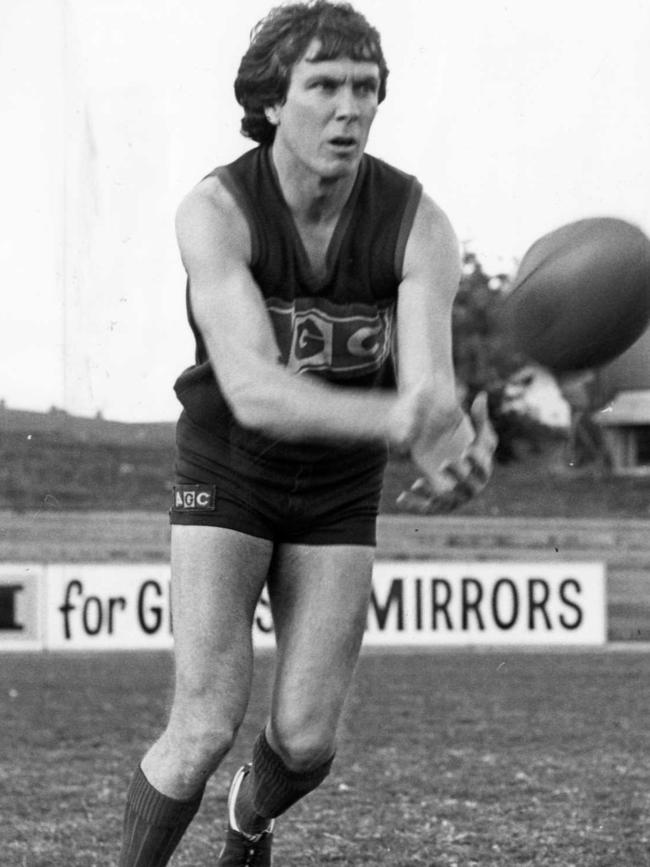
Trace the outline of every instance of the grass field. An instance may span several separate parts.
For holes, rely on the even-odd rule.
[[[342,724],[339,756],[326,784],[278,822],[276,867],[311,867],[315,865],[425,867],[650,867],[650,655],[630,646],[625,650],[584,652],[442,651],[423,653],[364,652]],[[0,867],[115,867],[125,791],[134,765],[160,729],[169,703],[172,666],[169,653],[9,654],[0,655]],[[650,638],[650,525],[647,509],[630,516],[583,520],[456,519],[380,521],[380,556],[488,557],[605,559],[609,566],[610,638]],[[0,513],[0,561],[167,561],[170,534],[164,513],[70,513],[47,511],[21,514]],[[173,867],[211,867],[222,840],[227,785],[232,771],[244,760],[265,717],[274,658],[265,652],[257,658],[253,697],[237,745],[209,786],[203,806],[172,862]]]
[[[641,867],[650,864],[650,745],[648,736],[650,655],[636,652],[506,653],[501,652],[363,653],[342,725],[340,750],[332,775],[320,789],[278,822],[277,867],[308,867],[312,865],[466,867],[537,865],[552,867]],[[135,762],[158,730],[170,697],[171,660],[169,654],[47,655],[4,655],[0,669],[0,693],[4,719],[0,728],[2,841],[0,863],[12,867],[108,867],[115,864],[125,787]],[[265,716],[273,661],[271,653],[258,656],[253,696],[237,745],[208,787],[203,806],[171,864],[177,867],[212,865],[220,847],[228,776],[246,754]]]

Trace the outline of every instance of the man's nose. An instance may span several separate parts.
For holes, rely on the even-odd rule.
[[[344,118],[357,117],[360,113],[359,100],[350,84],[339,88],[337,104],[337,117]]]

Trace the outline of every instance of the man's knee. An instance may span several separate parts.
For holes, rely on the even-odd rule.
[[[335,750],[335,729],[322,720],[304,718],[299,713],[272,719],[269,728],[269,741],[286,766],[297,773],[318,767],[331,758]]]
[[[239,727],[218,719],[211,724],[200,725],[189,731],[187,735],[187,751],[190,757],[194,762],[204,764],[212,770],[215,769],[232,747]]]
[[[304,767],[289,766],[282,755],[270,744],[265,730],[262,730],[254,745],[251,778],[252,806],[258,815],[268,819],[275,818],[283,813],[299,800],[319,786],[329,774],[334,756],[330,751],[328,758],[323,761],[316,761],[317,752],[313,749],[309,751],[309,764],[307,764],[307,751],[303,753],[305,763]]]
[[[224,712],[224,707],[212,702],[192,702],[180,700],[175,702],[168,728],[168,734],[173,741],[177,751],[181,753],[188,764],[193,767],[201,766],[213,771],[231,748],[235,740],[241,721],[237,714]]]

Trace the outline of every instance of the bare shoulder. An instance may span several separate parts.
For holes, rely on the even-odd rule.
[[[191,257],[208,249],[246,256],[249,248],[249,235],[246,221],[232,194],[218,176],[211,175],[200,182],[187,193],[177,208],[175,225],[178,241],[183,257]]]
[[[444,273],[453,279],[455,275],[460,276],[460,249],[456,233],[447,215],[437,203],[427,193],[423,192],[415,215],[404,258],[404,278],[414,273]]]
[[[429,194],[423,192],[417,209],[409,242],[413,253],[417,255],[441,256],[452,261],[460,261],[458,239],[448,216]]]

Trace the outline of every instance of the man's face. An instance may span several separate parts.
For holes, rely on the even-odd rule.
[[[271,119],[276,125],[275,147],[282,149],[299,169],[323,178],[336,178],[355,174],[364,151],[371,126],[377,110],[380,78],[378,64],[368,61],[355,61],[345,57],[336,59],[315,61],[319,47],[318,41],[314,40],[303,57],[293,68],[285,102],[271,109]]]

